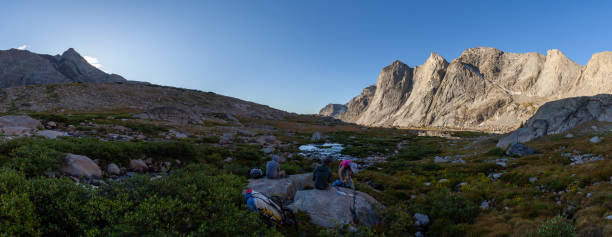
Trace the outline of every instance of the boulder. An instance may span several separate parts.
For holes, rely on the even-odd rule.
[[[131,170],[139,172],[144,172],[148,170],[148,167],[145,161],[141,159],[138,159],[134,160],[130,160],[129,167]]]
[[[57,139],[57,137],[67,136],[69,135],[65,132],[56,131],[52,130],[40,130],[42,131],[37,131],[36,134],[38,136],[44,137],[48,139]]]
[[[234,134],[232,133],[224,133],[220,138],[220,142],[223,143],[231,143],[234,137]]]
[[[268,135],[264,136],[259,136],[256,138],[256,142],[260,145],[271,144],[278,142],[277,141],[276,137],[273,135]]]
[[[594,143],[596,144],[601,142],[601,138],[597,136],[592,137],[590,140],[589,138],[589,142]]]
[[[420,227],[424,227],[428,225],[430,221],[429,217],[425,214],[417,213],[413,215],[415,220],[414,226]]]
[[[121,173],[121,171],[119,167],[114,163],[112,163],[108,165],[106,170],[108,174],[113,175],[120,175]]]
[[[521,156],[530,155],[535,153],[535,150],[532,149],[528,147],[523,144],[519,143],[515,143],[510,146],[510,148],[506,151],[506,155],[516,155]]]
[[[312,180],[312,173],[305,173],[303,174],[290,175],[286,178],[274,179],[263,178],[259,179],[249,179],[248,187],[253,189],[270,197],[273,196],[278,196],[282,198],[289,199],[293,199],[297,191],[308,187],[313,188],[314,184]]]
[[[600,94],[593,96],[587,96],[568,98],[549,102],[541,106],[533,116],[525,123],[524,127],[499,140],[496,147],[506,147],[511,144],[516,142],[523,143],[545,135],[562,133],[581,124],[592,121],[608,122],[612,122],[612,94]]]
[[[175,138],[182,139],[188,138],[188,135],[184,133],[174,130],[170,130],[169,133],[171,135],[175,137]]]
[[[99,166],[93,161],[89,158],[85,156],[73,154],[67,154],[64,159],[65,159],[65,163],[64,167],[60,168],[60,171],[71,176],[90,178],[102,178],[102,172]]]
[[[484,210],[489,208],[489,202],[486,200],[485,200],[481,203],[480,207],[483,211]]]
[[[266,148],[262,148],[262,153],[263,151],[266,155],[267,154],[271,153],[275,151],[275,148],[271,147],[264,147]]]
[[[0,117],[0,131],[5,135],[13,135],[17,136],[22,135],[31,135],[37,128],[43,126],[39,121],[32,118],[28,116],[22,115],[8,115]]]
[[[353,190],[344,188],[331,188],[327,190],[321,190],[315,189],[298,191],[295,196],[294,202],[287,207],[296,213],[299,209],[306,212],[311,216],[311,222],[317,225],[325,227],[332,227],[338,225],[346,225],[354,222],[353,216],[362,224],[369,226],[376,224],[378,220],[378,209],[381,205],[373,198],[365,193],[357,191],[354,194]],[[354,201],[354,209],[353,206],[353,199]]]

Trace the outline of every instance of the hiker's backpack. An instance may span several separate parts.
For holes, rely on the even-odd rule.
[[[274,201],[272,199],[261,193],[253,191],[250,197],[253,201],[257,210],[261,215],[263,220],[270,225],[283,226],[293,225],[294,223],[292,212],[282,207],[282,203],[280,200]]]
[[[250,174],[251,178],[255,178],[255,179],[263,177],[263,171],[259,168],[253,168],[255,169],[251,169]]]

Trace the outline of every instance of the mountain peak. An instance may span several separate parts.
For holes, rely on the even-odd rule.
[[[116,75],[106,73],[89,64],[74,48],[69,48],[60,55],[54,56],[43,54],[38,54],[23,50],[14,50],[0,51],[0,71],[4,71],[3,80],[0,80],[0,88],[25,85],[38,84],[49,84],[79,82],[90,82],[94,83],[109,82],[121,82],[126,80],[123,77]]]
[[[425,64],[436,64],[447,63],[447,62],[443,57],[436,53],[435,52],[431,52],[429,57],[426,61]]]
[[[82,56],[73,48],[68,48],[63,54],[62,52],[62,57],[65,58],[73,58],[77,57],[78,58],[82,58]]]

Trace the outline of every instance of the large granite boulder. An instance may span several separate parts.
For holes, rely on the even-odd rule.
[[[530,155],[535,153],[535,150],[532,149],[523,144],[519,143],[513,143],[506,152],[506,156],[507,155],[513,156],[511,155],[521,156]]]
[[[263,178],[259,179],[249,179],[248,187],[256,191],[264,194],[269,197],[274,196],[278,196],[282,198],[289,199],[293,199],[297,191],[302,189],[315,187],[312,178],[312,173],[305,173],[303,174],[290,175],[286,178],[274,179]]]
[[[17,136],[22,135],[32,135],[36,131],[38,127],[42,127],[42,125],[39,121],[28,116],[22,115],[9,115],[0,117],[0,131],[5,135],[13,135]]]
[[[523,127],[503,138],[497,143],[497,147],[506,147],[511,144],[516,143],[523,143],[548,134],[559,134],[586,122],[593,121],[608,122],[612,122],[612,94],[599,94],[601,95],[569,98],[546,103],[540,107],[533,117],[528,120]]]
[[[85,156],[73,154],[67,154],[65,158],[65,163],[64,167],[60,168],[60,171],[71,176],[89,178],[102,178],[102,172],[99,166],[93,161],[89,158]]]
[[[357,222],[369,226],[375,224],[378,220],[378,211],[381,206],[374,198],[365,193],[344,188],[331,188],[327,190],[321,190],[315,189],[298,191],[295,196],[294,202],[287,207],[296,213],[299,209],[306,212],[311,216],[311,222],[317,225],[325,227],[332,227],[338,225],[344,225]]]
[[[62,137],[67,136],[69,135],[65,132],[63,132],[52,130],[43,130],[35,132],[38,137],[39,136],[49,139],[57,139],[58,137]]]
[[[146,172],[149,168],[145,161],[141,159],[137,159],[133,160],[130,160],[129,164],[129,168],[134,171],[139,172]]]

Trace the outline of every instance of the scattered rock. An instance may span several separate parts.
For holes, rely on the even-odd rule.
[[[234,160],[233,159],[232,157],[228,157],[223,160],[225,163],[230,163]]]
[[[444,163],[449,161],[447,157],[445,157],[435,156],[434,159],[434,163]]]
[[[144,172],[148,170],[148,166],[147,166],[146,162],[141,159],[136,159],[134,160],[130,160],[129,167],[132,170],[138,172]]]
[[[455,156],[445,156],[443,157],[439,156],[435,156],[434,159],[434,163],[445,163],[447,162],[464,164],[466,163],[465,160],[462,159],[463,155],[459,155]]]
[[[426,214],[425,214],[418,213],[414,214],[414,220],[415,218],[414,226],[420,227],[424,227],[428,225],[430,223],[430,219],[429,218]]]
[[[597,136],[592,137],[590,140],[589,138],[589,142],[596,144],[601,142],[601,138]]]
[[[294,211],[301,210],[307,212],[311,218],[311,222],[317,225],[325,227],[332,227],[338,225],[345,225],[353,222],[353,213],[360,223],[369,226],[376,224],[378,220],[378,215],[377,211],[380,204],[373,198],[365,193],[344,188],[332,188],[328,190],[321,190],[315,189],[298,191],[295,196],[294,202],[287,207]],[[352,210],[353,199],[355,200],[353,211]]]
[[[603,155],[595,156],[594,155],[589,153],[580,155],[581,154],[564,153],[560,155],[564,157],[569,157],[571,161],[570,166],[579,165],[587,163],[595,162],[596,161],[603,160]],[[577,153],[577,150],[573,152]]]
[[[38,136],[44,137],[48,139],[56,139],[59,137],[67,136],[69,135],[65,132],[61,132],[52,130],[40,130],[42,131],[37,131],[36,134]]]
[[[114,163],[110,163],[107,167],[106,171],[111,175],[120,175],[121,173],[121,171],[119,167]]]
[[[481,209],[484,210],[489,208],[489,202],[486,200],[482,202],[480,206]]]
[[[530,183],[535,183],[538,179],[538,177],[530,177],[529,180]]]
[[[510,146],[510,148],[506,151],[506,155],[516,155],[521,156],[530,155],[535,153],[535,150],[532,149],[528,147],[523,144],[519,143],[515,143]]]
[[[502,173],[492,173],[488,175],[488,177],[493,179],[495,180],[499,179],[502,175]]]
[[[68,153],[65,157],[65,166],[60,169],[60,171],[71,176],[79,177],[92,178],[102,178],[102,172],[99,166],[93,161],[89,158],[85,156],[73,154]]]
[[[261,136],[257,137],[256,141],[259,145],[272,144],[277,142],[277,140],[275,136],[271,135],[267,135],[265,136]]]
[[[169,130],[169,134],[175,137],[175,138],[182,139],[188,138],[188,135],[184,133],[174,130]]]
[[[220,138],[220,143],[225,143],[223,144],[231,143],[234,137],[234,134],[232,133],[224,133]]]
[[[593,195],[591,193],[587,193],[586,196],[588,198],[589,198]]]
[[[267,154],[271,153],[275,151],[275,148],[271,147],[266,147],[261,150],[266,154]]]

